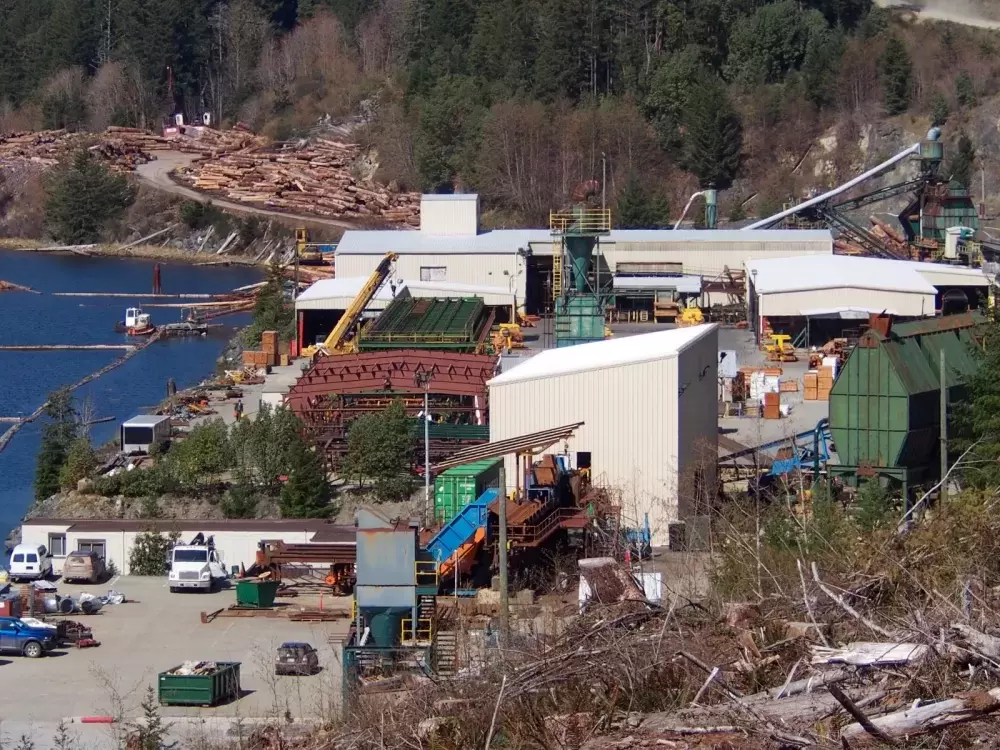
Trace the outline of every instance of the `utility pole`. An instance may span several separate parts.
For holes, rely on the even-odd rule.
[[[948,496],[947,480],[948,466],[948,456],[947,445],[948,441],[947,424],[947,408],[948,404],[946,374],[946,362],[945,351],[941,348],[940,353],[940,463],[941,480],[940,499],[942,503],[947,502]]]
[[[423,516],[425,523],[429,523],[430,519],[431,499],[430,478],[429,443],[429,384],[433,374],[429,371],[420,371],[415,374],[415,379],[418,386],[423,388],[424,392],[423,415],[424,439],[424,507]]]
[[[508,574],[507,525],[507,501],[505,467],[503,459],[500,464],[499,475],[499,576],[501,627],[502,642],[505,642],[509,633],[510,616],[509,607]]]

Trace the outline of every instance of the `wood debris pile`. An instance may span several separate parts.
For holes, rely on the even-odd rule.
[[[366,217],[415,226],[419,224],[419,194],[398,192],[373,184],[362,184],[352,173],[351,167],[361,154],[360,146],[324,138],[306,144],[286,144],[266,149],[244,149],[223,154],[215,158],[204,158],[180,172],[180,178],[195,188],[217,194],[229,200],[297,213],[308,213],[330,218]]]

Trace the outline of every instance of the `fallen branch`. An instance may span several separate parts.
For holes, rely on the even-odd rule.
[[[824,646],[829,646],[827,639],[814,614],[809,598],[807,590],[802,561],[798,558],[796,561],[802,588],[803,596],[803,601],[810,620],[817,632]]]
[[[128,249],[143,243],[168,232],[175,228],[179,224],[173,223],[167,227],[123,246],[119,249],[123,250]]]
[[[960,635],[970,648],[978,652],[987,658],[995,660],[1000,659],[1000,638],[994,637],[982,632],[962,623],[952,623],[951,630]]]
[[[854,642],[842,648],[830,648],[814,646],[812,650],[813,654],[811,662],[815,664],[849,664],[855,666],[886,666],[918,663],[931,651],[927,645],[911,643],[888,643]]]
[[[845,611],[873,631],[888,638],[893,638],[893,635],[856,611],[840,596],[831,590],[827,585],[823,583],[819,576],[818,569],[815,562],[812,562],[811,568],[813,579],[824,593],[841,607]]]
[[[936,731],[959,724],[980,719],[997,711],[1000,707],[1000,688],[995,688],[988,691],[980,691],[962,694],[953,698],[921,706],[913,707],[870,720],[872,725],[880,732],[889,737],[899,737]],[[855,737],[868,731],[859,723],[855,723],[844,728],[841,733],[841,738]]]
[[[873,725],[870,719],[862,712],[858,706],[835,685],[827,685],[827,690],[832,694],[843,707],[858,723],[866,732],[878,740],[886,744],[893,745],[897,744],[893,739]]]

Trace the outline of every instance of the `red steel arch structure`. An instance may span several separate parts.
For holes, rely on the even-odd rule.
[[[432,462],[442,460],[462,448],[488,441],[488,381],[496,372],[497,358],[493,356],[412,349],[326,356],[318,359],[289,392],[285,402],[302,420],[319,446],[324,450],[331,468],[336,470],[346,449],[346,437],[351,421],[365,414],[382,411],[395,399],[401,399],[409,415],[416,418],[423,409],[424,387],[421,380],[429,372],[428,390],[429,410],[435,421],[432,425],[430,447]]]

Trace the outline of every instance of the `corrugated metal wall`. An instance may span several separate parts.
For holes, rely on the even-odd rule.
[[[709,515],[709,504],[714,501],[717,487],[718,441],[718,421],[716,404],[718,400],[718,329],[714,327],[711,332],[692,343],[690,347],[681,353],[678,363],[678,426],[680,437],[678,445],[678,514],[680,518]]]
[[[444,236],[467,235],[475,235],[478,231],[479,200],[477,195],[461,196],[449,196],[445,198],[429,195],[421,199],[420,231],[426,234]]]
[[[832,255],[832,241],[730,242],[711,242],[683,243],[666,242],[627,242],[601,243],[601,247],[609,266],[614,270],[618,262],[682,262],[684,274],[719,275],[726,267],[735,271],[742,270],[745,262],[749,260],[819,254]]]
[[[396,263],[396,277],[405,280],[419,281],[421,268],[446,268],[445,281],[486,286],[515,291],[520,305],[525,300],[525,276],[521,262],[514,253],[506,254],[408,254],[400,255]],[[339,277],[370,276],[381,260],[381,255],[338,255],[336,259],[336,270]],[[496,299],[484,299],[486,304],[495,305],[511,304],[509,296]],[[512,287],[510,278],[515,280]]]
[[[902,292],[882,291],[852,288],[837,288],[807,291],[763,294],[761,298],[761,314],[765,316],[802,316],[802,310],[811,310],[853,307],[861,309],[886,310],[893,314],[904,316],[922,316],[933,315],[935,310],[935,295],[912,292]]]
[[[710,420],[709,440],[715,435],[716,393],[715,377],[711,377],[710,388],[690,387],[681,396],[689,413],[709,415],[679,426],[678,359],[674,358],[490,387],[490,440],[500,440],[580,421],[586,422],[567,443],[574,464],[577,451],[591,451],[593,481],[621,490],[626,518],[636,523],[648,512],[655,544],[667,544],[667,524],[678,516],[678,466],[679,442],[696,443]],[[701,361],[717,362],[717,335],[713,331],[680,355],[680,359],[694,357],[690,369],[698,368]],[[506,465],[508,489],[514,486],[514,459],[508,457]],[[562,442],[548,452],[563,452]]]

